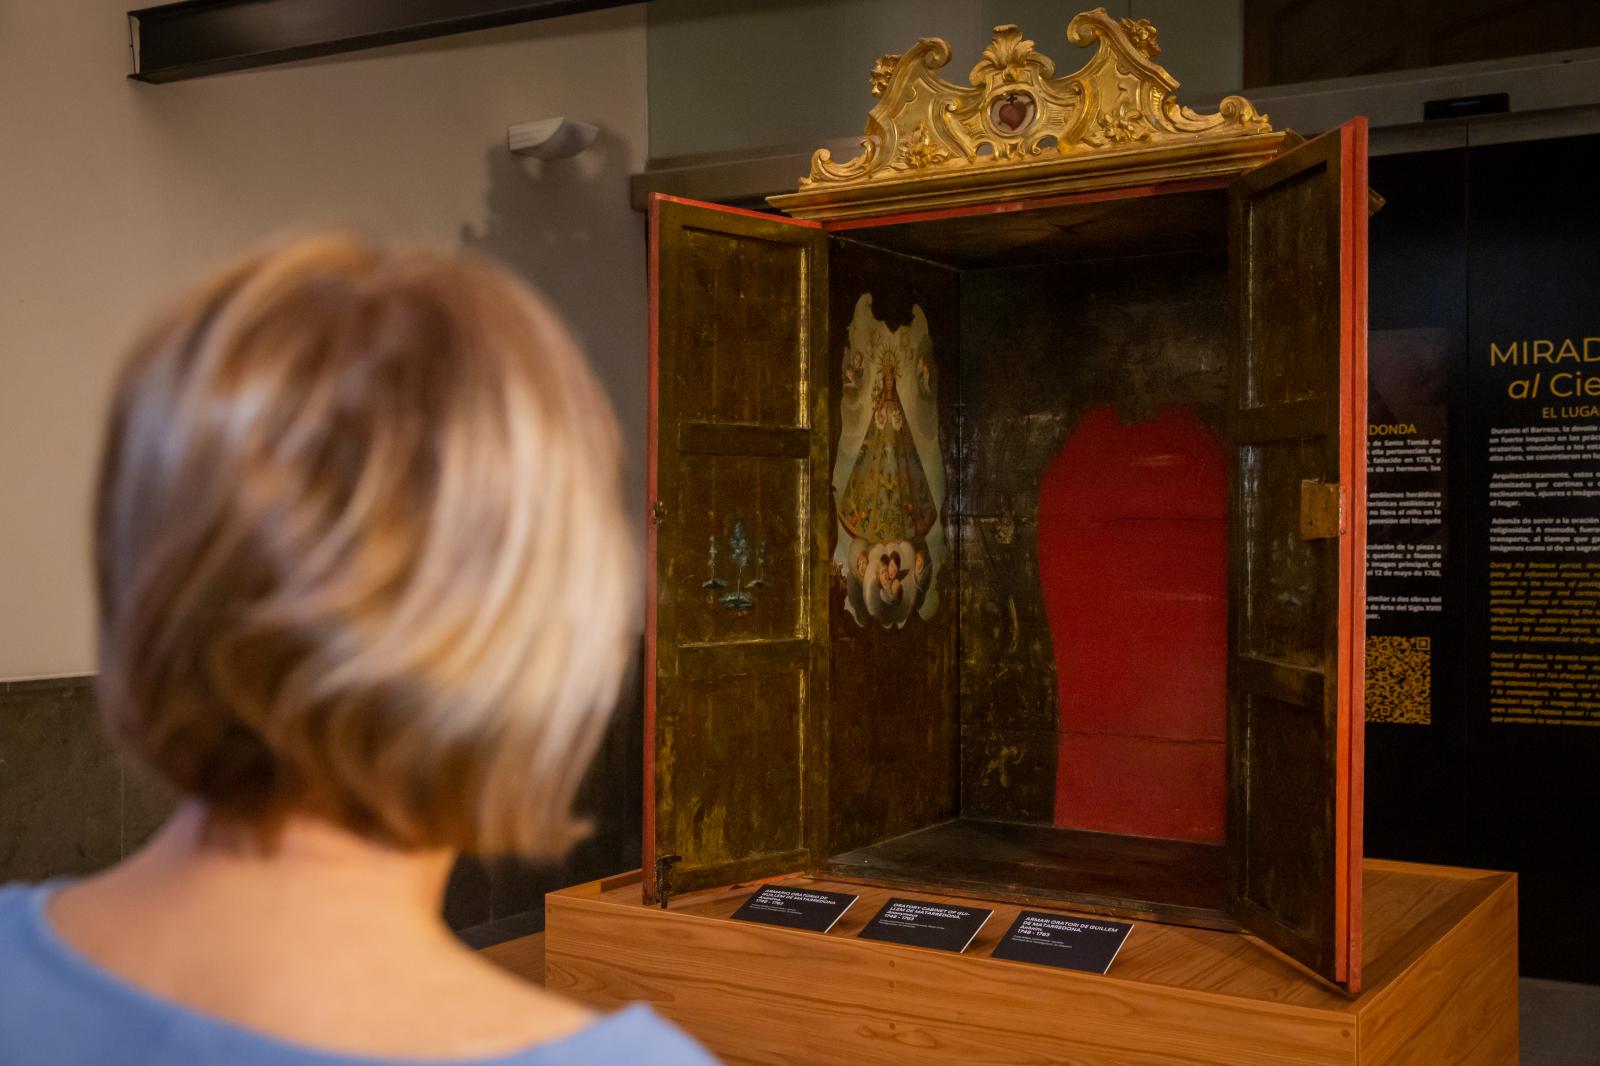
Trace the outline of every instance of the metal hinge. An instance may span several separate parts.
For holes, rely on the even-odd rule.
[[[1301,539],[1310,540],[1334,538],[1343,535],[1346,530],[1344,495],[1342,485],[1315,480],[1302,480],[1300,490],[1300,509],[1299,528]]]
[[[649,520],[652,525],[658,526],[662,524],[666,516],[666,508],[664,503],[658,499],[651,502],[649,509]]]
[[[656,858],[654,876],[655,895],[660,907],[665,910],[668,906],[671,893],[671,867],[682,859],[679,854],[670,854]]]

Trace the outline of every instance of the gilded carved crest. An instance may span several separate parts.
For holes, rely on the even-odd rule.
[[[1066,170],[1081,172],[1097,157],[1180,148],[1211,158],[1271,155],[1282,137],[1245,98],[1233,95],[1222,100],[1216,113],[1202,114],[1180,104],[1174,94],[1179,84],[1155,59],[1160,53],[1156,29],[1146,20],[1114,19],[1101,9],[1078,14],[1069,24],[1066,37],[1077,46],[1097,48],[1086,64],[1074,73],[1057,78],[1053,60],[1037,50],[1016,25],[1000,25],[962,87],[936,73],[952,59],[948,44],[940,38],[924,38],[903,54],[881,56],[871,71],[870,87],[878,102],[869,113],[860,156],[836,162],[827,149],[818,149],[798,192],[775,198],[773,202],[804,215],[824,195],[832,203],[843,202],[832,194],[880,183],[961,176],[964,172],[986,172],[982,183],[994,185],[1005,168],[1073,161]],[[1193,151],[1198,145],[1236,145],[1223,151]],[[1239,149],[1235,142],[1256,138],[1253,148]]]

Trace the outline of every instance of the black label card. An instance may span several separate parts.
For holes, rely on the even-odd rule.
[[[818,932],[827,932],[859,897],[853,895],[816,889],[765,886],[751,896],[732,916],[736,919]]]
[[[1083,919],[1062,915],[1023,911],[993,951],[992,957],[1104,974],[1109,968],[1132,928],[1131,924],[1110,921]]]
[[[879,940],[956,952],[963,952],[991,915],[990,910],[891,898],[858,934],[862,938]]]

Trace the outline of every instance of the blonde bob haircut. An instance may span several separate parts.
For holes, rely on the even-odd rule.
[[[571,802],[613,705],[633,630],[634,555],[618,506],[618,432],[604,395],[560,322],[522,283],[489,264],[432,254],[384,252],[347,239],[318,239],[287,246],[229,271],[169,314],[137,345],[120,377],[101,467],[95,518],[101,705],[113,733],[179,789],[222,814],[270,827],[291,812],[312,813],[394,846],[559,857],[582,833]]]

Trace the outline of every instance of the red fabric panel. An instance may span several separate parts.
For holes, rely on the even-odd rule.
[[[1219,742],[1185,742],[1162,738],[1081,732],[1061,733],[1058,760],[1057,825],[1121,834],[1216,843],[1223,840],[1226,787],[1225,745]]]
[[[1124,426],[1110,407],[1089,411],[1049,467],[1041,483],[1039,541],[1041,581],[1054,644],[1060,697],[1061,730],[1055,823],[1073,828],[1198,841],[1223,840],[1225,801],[1227,514],[1226,454],[1221,440],[1186,407],[1168,406],[1150,420]]]

